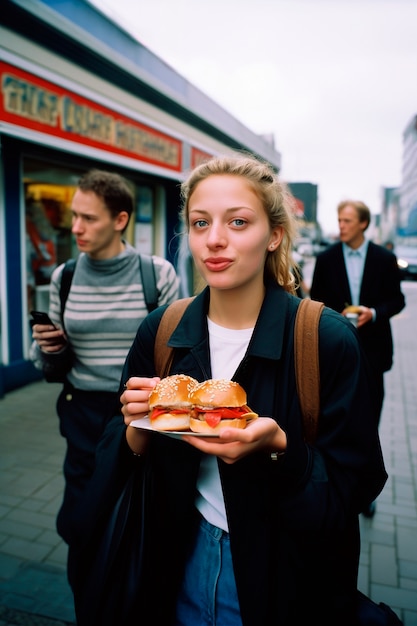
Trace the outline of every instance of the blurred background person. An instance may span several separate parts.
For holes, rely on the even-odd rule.
[[[378,421],[380,419],[384,396],[384,373],[392,368],[393,360],[393,342],[390,319],[405,307],[405,298],[401,290],[401,279],[396,256],[385,247],[378,245],[365,238],[365,232],[370,223],[371,215],[369,208],[362,201],[344,200],[337,206],[340,241],[331,246],[317,256],[313,274],[310,295],[312,299],[322,301],[327,306],[345,315],[351,310],[347,308],[353,305],[358,307],[357,328],[358,334],[371,367],[375,383],[374,396],[377,408]],[[366,514],[371,515],[376,511],[373,502]]]
[[[138,327],[148,313],[142,286],[138,251],[122,238],[133,211],[134,201],[132,192],[127,182],[117,174],[93,169],[81,178],[72,200],[72,229],[80,254],[77,261],[63,317],[61,313],[60,289],[64,264],[56,268],[51,279],[49,316],[56,328],[41,324],[34,324],[31,357],[36,367],[48,373],[52,371],[61,374],[65,382],[57,403],[61,434],[66,438],[67,447],[64,465],[65,488],[63,502],[57,518],[58,533],[69,545],[71,541],[71,513],[93,470],[95,450],[108,419],[119,407],[118,391],[123,364]],[[171,303],[178,297],[179,282],[172,263],[160,257],[152,256],[159,305]]]

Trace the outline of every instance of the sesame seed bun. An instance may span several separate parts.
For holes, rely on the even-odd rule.
[[[239,407],[245,405],[247,400],[247,396],[245,391],[237,382],[224,379],[210,379],[197,384],[192,390],[191,397],[192,404],[204,407],[218,407],[222,406],[233,407]]]
[[[184,431],[189,430],[190,418],[190,412],[192,408],[192,404],[190,398],[190,393],[193,388],[197,384],[197,380],[189,376],[182,374],[176,374],[162,379],[154,388],[151,392],[149,398],[149,417],[152,427],[158,430],[169,431],[175,430]]]
[[[247,397],[246,392],[237,382],[224,379],[210,379],[197,384],[191,391],[190,399],[194,407],[190,420],[190,429],[195,432],[212,434],[229,427],[245,429],[249,420],[259,417],[246,405]]]

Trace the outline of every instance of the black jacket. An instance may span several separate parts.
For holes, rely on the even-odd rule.
[[[355,588],[360,547],[359,542],[358,511],[382,491],[387,477],[382,459],[373,407],[368,388],[368,375],[356,336],[349,322],[328,308],[324,310],[320,323],[321,410],[318,438],[314,448],[303,441],[301,414],[295,386],[293,344],[293,329],[298,300],[275,284],[270,284],[246,355],[233,377],[246,389],[249,405],[262,416],[273,416],[287,433],[288,445],[285,455],[277,463],[265,452],[253,454],[231,465],[218,461],[225,500],[236,580],[244,626],[295,625],[316,619],[321,624],[350,623],[349,609]],[[131,618],[116,624],[170,625],[175,604],[175,598],[194,525],[194,500],[200,453],[184,442],[156,433],[146,454],[138,460],[127,450],[122,419],[119,415],[113,420],[101,443],[97,459],[97,470],[82,510],[75,520],[84,561],[78,563],[73,579],[81,594],[76,593],[76,604],[82,604],[86,578],[79,586],[79,571],[88,572],[88,555],[98,528],[125,477],[133,471],[140,476],[145,472],[152,477],[152,493],[145,508],[147,561],[144,579],[132,595],[135,603]],[[203,380],[211,377],[206,316],[210,292],[206,290],[191,303],[169,342],[176,350],[171,373],[181,372]],[[131,376],[154,376],[153,348],[155,335],[163,308],[149,315],[142,324],[127,359],[121,384]],[[130,556],[135,539],[133,535],[130,539]],[[112,624],[103,620],[96,625]],[[96,626],[91,617],[88,626]]]
[[[405,299],[401,289],[401,279],[395,255],[384,248],[369,241],[360,290],[359,304],[376,310],[376,320],[361,327],[358,331],[365,351],[372,367],[379,371],[387,371],[392,367],[393,357],[393,343],[390,322],[390,318],[400,312],[405,307]],[[325,305],[340,313],[352,301],[343,253],[343,244],[339,242],[330,247],[317,256],[310,293],[311,298],[325,303]]]

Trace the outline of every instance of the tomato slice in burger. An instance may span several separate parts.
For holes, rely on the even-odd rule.
[[[234,408],[230,408],[224,407],[221,411],[222,417],[228,419],[232,419],[241,417],[245,412],[242,408],[238,407]]]
[[[220,422],[222,417],[222,413],[221,412],[211,411],[212,412],[207,412],[204,414],[204,418],[208,425],[212,428],[216,427]]]
[[[203,418],[209,426],[213,428],[218,425],[221,419],[234,419],[240,417],[247,412],[240,407],[233,408],[223,407],[216,410],[208,411],[204,412]]]

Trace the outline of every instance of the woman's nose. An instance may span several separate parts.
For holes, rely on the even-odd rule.
[[[212,225],[210,228],[207,239],[207,247],[223,247],[226,245],[227,241],[226,235],[224,229],[220,226]]]

